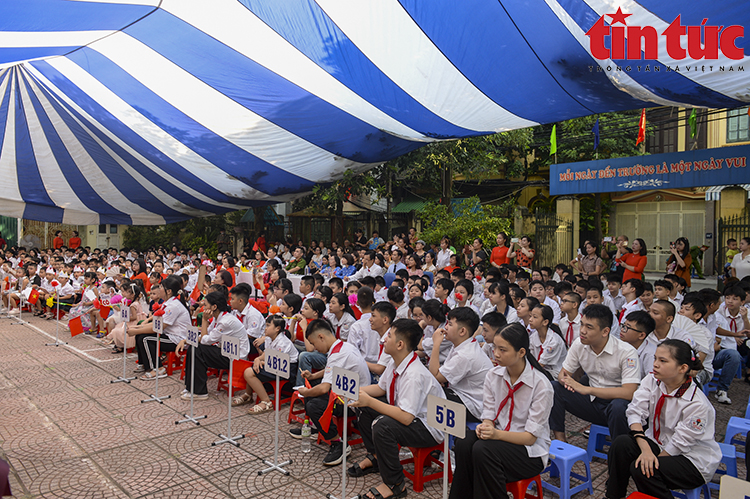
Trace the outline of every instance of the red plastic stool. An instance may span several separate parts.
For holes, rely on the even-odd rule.
[[[305,414],[304,403],[304,398],[300,396],[297,390],[295,390],[290,399],[290,405],[288,419],[288,423],[296,422],[300,424],[304,424],[304,417],[300,416],[301,414]],[[297,402],[301,403],[304,407],[300,410],[295,410],[294,407]]]
[[[231,391],[228,387],[229,370],[219,370],[219,378],[217,386],[217,391],[227,391],[231,398],[235,392],[247,389],[246,382],[244,378],[244,370],[252,367],[252,362],[244,360],[234,360],[232,369],[233,373],[231,384]]]
[[[166,357],[166,361],[165,366],[167,371],[167,375],[170,376],[172,375],[174,371],[184,371],[184,365],[183,358],[185,354],[184,350],[179,356],[174,352],[167,352]]]
[[[281,405],[291,402],[292,394],[285,398],[283,397],[285,388],[291,383],[289,380],[284,379],[280,379],[280,397],[281,395],[280,404]],[[262,385],[266,385],[271,388],[266,390],[269,397],[273,402],[275,407],[276,381],[275,380],[271,381],[264,381]],[[255,397],[255,404],[260,404],[260,398],[256,392]]]
[[[639,492],[634,492],[627,496],[627,499],[657,499],[652,496]]]
[[[543,495],[542,488],[542,483],[540,475],[527,479],[514,482],[506,483],[506,491],[515,499],[542,499]],[[536,495],[528,494],[528,488],[532,483],[536,483]]]
[[[441,479],[446,468],[448,471],[448,481],[452,483],[452,472],[449,460],[450,456],[445,456],[445,462],[440,461],[430,454],[434,451],[443,452],[444,446],[442,443],[433,447],[425,448],[415,448],[409,447],[413,457],[399,461],[402,465],[412,463],[414,464],[414,472],[413,474],[404,469],[404,475],[412,481],[414,492],[422,492],[424,488],[424,482]],[[434,463],[439,465],[443,470],[424,476],[424,466],[429,463]]]

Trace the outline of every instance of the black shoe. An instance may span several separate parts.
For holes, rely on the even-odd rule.
[[[323,464],[327,466],[333,466],[341,464],[343,460],[344,447],[343,442],[339,441],[331,443],[330,449],[323,461]],[[348,456],[351,452],[351,448],[347,444],[346,450]]]
[[[302,429],[301,427],[299,428],[293,428],[289,430],[289,435],[293,438],[297,439],[301,439],[303,438],[302,433]],[[311,431],[310,438],[313,439],[317,439],[318,431],[315,427],[311,427]]]

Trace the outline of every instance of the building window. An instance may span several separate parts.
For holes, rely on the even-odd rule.
[[[110,224],[110,234],[117,234],[118,230],[118,226],[116,224],[112,224],[111,226]]]
[[[750,140],[750,130],[749,126],[750,122],[750,116],[748,116],[748,107],[738,109],[728,110],[727,115],[727,143],[736,142],[741,142]]]
[[[105,224],[100,224],[98,230],[99,234],[106,234],[107,232],[107,225]]]

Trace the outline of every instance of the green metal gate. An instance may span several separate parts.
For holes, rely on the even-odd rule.
[[[17,246],[18,232],[18,219],[4,216],[0,216],[0,233],[2,234],[2,238],[5,239],[8,247]]]
[[[728,239],[733,238],[739,242],[744,237],[750,237],[750,212],[730,217],[720,218],[718,222],[718,228],[717,232],[718,238],[716,242],[717,253],[716,256],[716,272],[722,275],[725,264],[729,263],[726,258],[727,245],[726,243]]]
[[[537,269],[546,266],[553,267],[559,263],[567,264],[573,259],[573,222],[562,218],[553,213],[537,210],[535,214],[536,218],[535,235],[535,258],[532,266]]]

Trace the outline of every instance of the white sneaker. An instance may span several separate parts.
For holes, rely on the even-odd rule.
[[[153,380],[157,379],[157,371],[155,370],[145,374],[145,375],[140,377],[141,380]],[[161,367],[158,371],[158,377],[159,379],[168,377],[167,376],[166,367]]]
[[[726,404],[728,405],[732,403],[730,398],[727,395],[726,391],[721,390],[717,390],[716,394],[716,398],[719,403]]]
[[[204,400],[208,399],[208,394],[193,394],[194,400]],[[189,391],[181,395],[181,399],[186,400],[190,400],[191,396]]]

